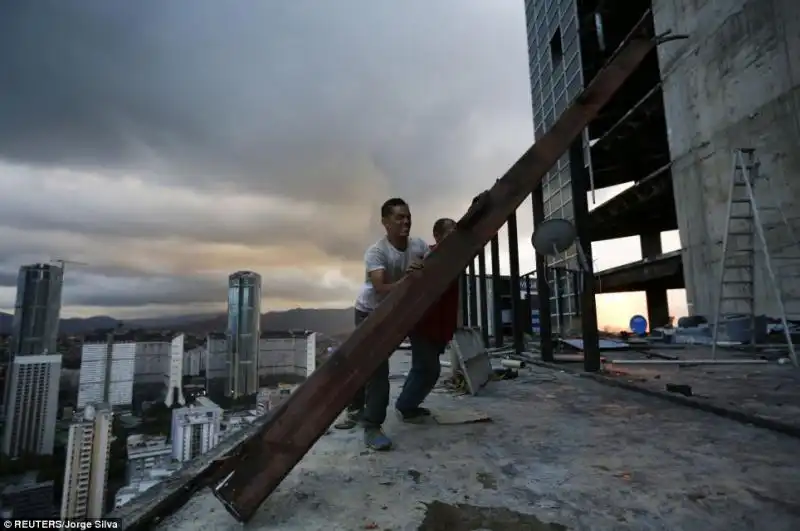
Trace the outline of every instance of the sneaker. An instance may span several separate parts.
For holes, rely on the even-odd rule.
[[[399,416],[401,421],[408,423],[415,423],[417,424],[426,422],[424,421],[431,416],[431,411],[426,408],[420,407],[407,411],[397,410]]]
[[[362,410],[357,410],[353,411],[347,411],[343,419],[333,425],[335,429],[345,430],[354,428],[358,425],[361,419],[362,415]]]
[[[364,441],[367,447],[373,450],[380,451],[386,451],[390,450],[392,446],[392,442],[379,427],[367,427],[364,432]]]

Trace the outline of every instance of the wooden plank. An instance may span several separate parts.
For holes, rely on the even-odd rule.
[[[261,432],[243,444],[237,455],[223,464],[231,473],[214,489],[214,493],[232,515],[240,521],[248,521],[263,502],[324,433],[378,366],[386,360],[407,335],[427,308],[431,306],[505,223],[508,218],[538,185],[549,170],[652,49],[656,43],[649,35],[643,18],[610,63],[599,73],[545,135],[531,147],[491,189],[477,197],[472,206],[459,222],[457,228],[425,261],[423,269],[413,274],[392,292],[374,313],[362,323],[328,360],[309,377],[273,415]]]

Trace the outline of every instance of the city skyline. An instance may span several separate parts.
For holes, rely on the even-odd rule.
[[[627,329],[630,316],[646,313],[644,293],[617,293],[597,295],[598,317],[598,327],[612,330]],[[224,299],[214,303],[209,303],[201,308],[194,306],[190,308],[181,307],[164,310],[153,310],[131,314],[110,312],[99,313],[89,310],[63,315],[62,318],[86,318],[102,316],[118,319],[150,320],[167,319],[174,317],[188,317],[207,318],[227,313],[230,307]],[[633,247],[630,254],[602,255],[594,258],[595,269],[599,270],[624,264],[638,257],[636,237],[624,239],[626,245]],[[314,307],[289,306],[276,308],[264,308],[264,301],[269,299],[262,296],[260,300],[260,315],[297,309],[317,310],[330,309],[346,309],[352,307],[352,300],[334,301]],[[671,314],[677,317],[688,314],[684,290],[669,290],[668,295]],[[661,237],[664,253],[680,248],[677,231],[662,233]],[[523,259],[524,252],[520,252],[522,275],[536,268],[527,266],[530,262],[533,266],[534,257],[530,256],[528,260]],[[619,243],[619,241],[593,243],[593,249],[607,247]],[[501,262],[501,275],[508,275],[508,264]],[[31,264],[22,266],[20,270],[41,265],[56,267],[49,264]],[[13,317],[14,309],[0,308],[0,312],[6,312]],[[599,192],[607,194],[612,193],[607,189]],[[491,275],[490,265],[487,270],[487,275]],[[501,257],[506,257],[505,253],[501,250]],[[224,284],[219,283],[218,289]]]
[[[193,336],[189,345],[184,334],[100,333],[84,337],[80,349],[80,364],[77,381],[61,388],[63,344],[57,342],[64,268],[42,263],[20,266],[12,335],[8,344],[9,362],[5,369],[4,429],[0,437],[2,459],[16,461],[32,457],[64,459],[59,499],[53,499],[54,481],[37,481],[38,468],[31,475],[8,477],[23,491],[31,490],[34,502],[43,505],[42,515],[57,511],[62,518],[99,518],[106,514],[109,501],[118,508],[174,473],[178,463],[192,460],[213,449],[225,437],[257,418],[253,411],[227,413],[208,398],[206,392],[230,399],[254,398],[262,384],[278,388],[275,381],[303,381],[316,367],[316,333],[308,330],[260,331],[261,276],[251,271],[238,271],[228,276],[228,334],[207,334],[205,345],[200,347]],[[168,429],[160,419],[159,433],[169,433],[152,439],[135,430],[148,416],[132,427],[120,422],[128,452],[124,457],[111,444],[122,435],[114,432],[114,414],[130,418],[147,410],[148,399],[164,406],[172,418]],[[3,498],[4,515],[27,515],[26,500]],[[222,375],[210,372],[212,358],[221,354],[212,344],[215,337],[223,336]],[[114,482],[120,482],[120,457],[127,459],[125,485],[110,490],[109,470],[114,468]],[[216,376],[221,376],[224,393],[217,393],[219,386],[205,386]],[[62,389],[73,398],[61,397]]]

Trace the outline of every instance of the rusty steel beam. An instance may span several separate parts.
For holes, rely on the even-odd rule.
[[[261,432],[242,444],[231,458],[220,466],[230,473],[214,490],[215,495],[236,519],[247,522],[263,502],[324,433],[378,366],[388,358],[427,308],[431,306],[505,223],[597,113],[654,47],[655,42],[643,20],[605,68],[599,73],[546,134],[528,150],[492,188],[477,197],[468,211],[458,222],[457,229],[425,260],[423,269],[408,276],[352,334],[327,361],[310,376],[274,413]]]

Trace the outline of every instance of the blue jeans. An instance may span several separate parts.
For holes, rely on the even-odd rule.
[[[388,358],[376,370],[363,388],[359,390],[347,408],[348,412],[354,413],[358,411],[362,411],[361,421],[364,426],[380,427],[385,421],[390,398],[389,363]],[[358,326],[368,317],[368,313],[355,310],[355,325]]]
[[[444,352],[446,345],[412,334],[409,338],[411,343],[412,365],[396,403],[396,409],[402,412],[410,412],[419,407],[435,386],[440,376],[441,368],[439,356]]]

